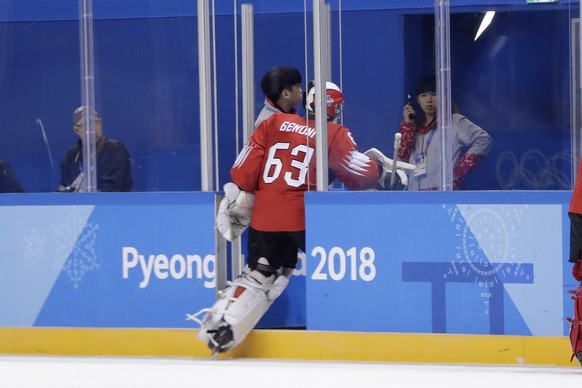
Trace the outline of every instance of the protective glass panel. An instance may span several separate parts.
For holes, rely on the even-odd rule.
[[[153,0],[136,3],[123,1],[93,4],[95,107],[101,119],[105,136],[122,142],[131,159],[132,191],[201,190],[202,184],[201,142],[210,145],[210,179],[217,190],[230,179],[228,171],[244,143],[243,124],[242,45],[241,6],[248,3],[254,6],[253,105],[255,118],[263,107],[264,99],[260,86],[261,77],[273,66],[293,66],[301,71],[303,90],[314,75],[312,1],[297,0],[278,2],[221,0],[209,1],[210,65],[210,137],[202,139],[200,131],[200,96],[197,1],[158,2]],[[462,159],[467,146],[464,140],[455,173],[465,190],[546,190],[571,188],[580,153],[579,3],[573,1],[543,2],[513,0],[503,3],[450,1],[450,54],[451,102],[461,115],[487,132],[494,142],[487,151],[469,152],[480,156]],[[5,1],[0,8],[1,50],[4,59],[0,65],[1,124],[0,159],[7,162],[23,188],[30,192],[55,192],[61,179],[60,162],[78,139],[73,132],[72,111],[81,104],[79,1],[63,0],[46,5],[31,0]],[[435,2],[332,0],[327,2],[330,23],[324,46],[328,59],[327,77],[341,88],[345,102],[341,123],[348,127],[362,152],[374,146],[390,158],[394,156],[394,139],[404,118],[404,105],[410,101],[418,113],[422,110],[416,99],[416,82],[425,74],[436,73]],[[484,19],[490,19],[489,25],[476,40],[476,32]],[[297,111],[304,117],[305,110],[300,102]],[[403,156],[415,163],[413,153]]]
[[[56,190],[60,181],[60,161],[66,151],[78,138],[73,131],[72,114],[80,99],[80,64],[78,2],[74,0],[61,0],[56,8],[52,4],[29,0],[1,2],[0,9],[0,50],[2,57],[0,64],[0,135],[0,158],[3,162],[0,174],[0,192],[51,192]]]
[[[493,139],[493,145],[484,160],[471,173],[471,158],[462,159],[454,173],[458,176],[469,171],[462,181],[465,189],[522,190],[562,190],[571,188],[574,180],[572,169],[580,156],[579,147],[571,139],[579,138],[579,103],[578,52],[579,38],[575,32],[580,3],[568,1],[513,1],[503,5],[487,1],[468,8],[464,2],[452,0],[450,19],[451,97],[461,115],[487,131]],[[483,145],[467,151],[478,155],[483,154]],[[418,22],[429,24],[428,20]],[[428,44],[425,51],[429,55]],[[425,37],[427,44],[431,40]]]
[[[449,34],[450,78],[451,121],[454,125],[450,136],[453,186],[457,189],[474,190],[538,190],[571,189],[573,182],[573,172],[580,154],[579,71],[577,20],[580,6],[575,2],[536,3],[525,1],[512,1],[502,5],[489,2],[470,3],[452,0],[450,4]],[[344,122],[351,131],[363,151],[374,146],[388,156],[393,156],[394,137],[405,118],[405,104],[410,102],[420,121],[423,111],[417,100],[417,83],[424,75],[439,75],[435,26],[436,2],[365,2],[345,0],[341,2],[341,45],[332,51],[341,50],[341,81],[345,99]],[[432,133],[430,125],[425,125],[423,136],[402,158],[417,165],[416,174],[409,174],[411,189],[441,190],[441,156],[431,157],[431,151],[440,153],[441,136]],[[487,29],[475,40],[481,22],[490,18],[488,11],[496,11]],[[428,182],[426,176],[435,175],[434,182]]]
[[[131,6],[131,2],[94,2],[95,98],[95,108],[101,118],[104,137],[114,140],[108,162],[99,173],[104,174],[107,167],[113,191],[167,191],[200,190],[200,151],[197,34],[196,2],[161,2],[152,0],[139,2],[139,6]],[[131,175],[126,172],[127,154],[131,160]],[[98,149],[98,159],[103,151]]]
[[[283,3],[260,2],[222,1],[236,11],[236,19],[225,17],[225,22],[235,29],[230,36],[217,34],[218,40],[216,46],[222,53],[219,59],[218,79],[222,84],[224,97],[229,102],[219,105],[218,155],[219,183],[220,187],[231,179],[229,171],[236,157],[247,142],[254,129],[256,124],[268,117],[272,112],[283,110],[297,112],[301,117],[305,117],[301,91],[298,87],[293,90],[293,96],[284,102],[270,101],[261,86],[263,78],[271,70],[278,67],[287,67],[286,72],[298,71],[293,75],[301,78],[300,88],[304,89],[309,76],[313,74],[312,60],[313,54],[307,52],[313,45],[312,24],[312,12],[304,12],[311,6],[305,7],[304,0],[290,0]],[[279,85],[269,85],[276,89]]]

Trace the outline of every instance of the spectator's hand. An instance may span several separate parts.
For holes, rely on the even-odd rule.
[[[408,123],[412,123],[414,122],[413,118],[416,113],[414,109],[411,104],[407,103],[404,107],[403,114],[403,121],[407,122]]]
[[[574,278],[578,281],[582,281],[581,262],[582,261],[579,261],[575,263],[572,269],[572,274]]]

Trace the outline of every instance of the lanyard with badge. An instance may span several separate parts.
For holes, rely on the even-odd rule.
[[[428,127],[433,126],[429,133],[428,138],[426,143],[426,147],[424,147],[424,141],[421,147],[421,153],[415,154],[414,163],[416,167],[414,171],[414,177],[419,180],[426,177],[427,171],[427,151],[436,130],[436,121],[431,122]]]

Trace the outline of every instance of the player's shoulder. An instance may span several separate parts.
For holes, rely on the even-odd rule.
[[[331,134],[345,133],[346,134],[350,132],[349,128],[341,124],[337,123],[330,122],[329,124],[328,122],[328,133]]]

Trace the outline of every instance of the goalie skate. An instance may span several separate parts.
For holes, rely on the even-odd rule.
[[[272,303],[281,293],[289,281],[284,275],[278,277],[274,274],[268,277],[257,271],[251,271],[247,266],[242,274],[233,282],[229,282],[226,288],[218,293],[218,299],[210,309],[204,309],[188,318],[199,323],[201,327],[197,337],[208,345],[214,355],[225,352],[235,347],[245,339],[268,309]],[[204,315],[202,319],[197,317]]]

